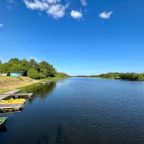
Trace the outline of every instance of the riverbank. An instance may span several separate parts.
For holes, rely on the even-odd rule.
[[[96,75],[84,76],[78,76],[81,77],[86,77],[97,78],[112,79],[128,80],[133,81],[144,81],[144,73],[120,73],[117,72],[113,73],[108,73]]]
[[[32,85],[37,84],[42,82],[51,81],[56,81],[62,79],[62,77],[53,77],[45,79],[39,80],[35,80],[28,77],[9,77],[5,76],[7,77],[0,77],[0,94],[1,94],[3,93],[14,89],[18,89],[26,87]]]

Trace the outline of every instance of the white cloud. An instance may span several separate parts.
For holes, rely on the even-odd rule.
[[[36,10],[42,12],[44,12],[50,16],[56,19],[58,19],[64,17],[68,11],[67,9],[69,8],[69,0],[64,0],[66,1],[62,0],[23,0],[24,3],[27,8],[32,10]],[[72,10],[70,14],[72,18],[77,19],[83,18],[82,17],[83,15],[81,11],[73,10]],[[82,4],[82,6],[86,6],[87,4],[87,0],[80,0],[80,1]]]
[[[1,22],[0,24],[0,28],[3,28],[4,26]]]
[[[35,0],[31,1],[27,0],[24,0],[24,2],[27,8],[34,10],[42,10],[40,11],[47,10],[49,8],[49,4],[45,1]]]
[[[81,0],[82,5],[85,6],[87,5],[87,0]]]
[[[58,4],[50,6],[47,12],[48,14],[57,19],[57,18],[61,18],[65,16],[65,13],[66,7],[60,4]]]
[[[59,2],[61,2],[61,0],[43,0],[43,1],[48,3],[51,4],[55,4]]]
[[[108,12],[104,11],[105,12],[101,12],[99,15],[99,17],[103,19],[107,19],[111,18],[111,17],[113,13],[112,11]]]
[[[61,18],[65,16],[65,12],[67,8],[67,4],[65,5],[61,3],[61,0],[23,0],[27,8],[31,9],[32,10],[37,10],[46,12],[46,13],[54,18],[59,19],[57,18]]]
[[[81,12],[80,11],[72,10],[71,13],[71,17],[75,19],[79,19],[83,16]]]

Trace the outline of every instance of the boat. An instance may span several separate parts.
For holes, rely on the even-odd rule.
[[[0,117],[0,128],[4,125],[7,119],[7,117]]]

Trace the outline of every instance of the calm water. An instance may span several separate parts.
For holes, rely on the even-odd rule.
[[[0,144],[143,144],[144,142],[144,82],[135,82],[115,80],[109,80],[89,78],[70,78],[56,83],[52,83],[48,85],[42,85],[32,89],[35,93],[35,97],[25,105],[24,110],[21,112],[11,114],[6,124],[6,128],[0,132]]]

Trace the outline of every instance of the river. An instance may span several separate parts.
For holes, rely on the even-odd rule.
[[[0,144],[143,144],[144,142],[144,82],[139,82],[116,80],[111,80],[96,78],[69,78],[64,80],[52,83],[45,85],[44,84],[39,87],[35,87],[30,91],[35,93],[33,99],[28,101],[24,107],[23,112],[17,112],[9,114],[9,117],[5,128],[2,129],[0,133]]]

